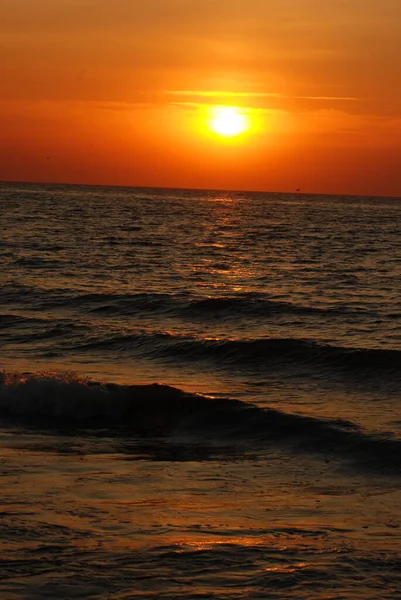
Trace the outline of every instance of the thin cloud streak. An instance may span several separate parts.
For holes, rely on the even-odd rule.
[[[284,99],[305,100],[328,101],[361,101],[362,99],[355,97],[327,96],[290,96],[278,93],[262,92],[233,92],[213,91],[191,90],[168,90],[165,92],[169,95],[180,96],[205,97],[224,97],[222,96],[245,98],[279,98]]]
[[[169,106],[175,106],[187,108],[193,108],[197,109],[210,107],[215,105],[199,102],[177,101],[169,103]],[[272,111],[276,112],[276,109],[266,108],[256,108],[248,106],[242,106],[240,111],[250,111],[255,112],[253,111],[266,112],[272,112]]]

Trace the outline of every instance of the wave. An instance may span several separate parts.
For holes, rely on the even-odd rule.
[[[394,350],[370,349],[356,349],[327,345],[311,340],[292,338],[265,338],[261,339],[239,340],[210,340],[204,339],[176,342],[172,348],[172,352],[185,356],[189,359],[203,357],[220,358],[231,363],[252,364],[256,363],[269,364],[280,362],[303,364],[307,363],[336,364],[347,367],[356,367],[365,369],[380,368],[388,370],[399,369],[401,365],[401,352]]]
[[[185,294],[175,294],[141,292],[133,294],[99,293],[84,294],[74,291],[59,289],[37,289],[24,286],[17,288],[4,287],[0,292],[3,302],[25,304],[37,309],[62,307],[77,309],[83,312],[99,312],[112,316],[125,316],[142,312],[168,314],[176,318],[196,320],[213,319],[234,319],[250,317],[272,317],[282,315],[328,317],[365,314],[368,309],[361,307],[358,303],[334,306],[310,306],[269,298],[265,294],[249,293],[211,298],[207,297],[190,297]],[[376,316],[368,312],[371,319]]]
[[[177,307],[180,304],[178,300],[175,301],[173,296],[166,294],[152,293],[154,294],[144,293],[139,293],[135,294],[93,294],[74,297],[73,304],[78,307],[85,308],[91,312],[98,312],[111,315],[124,315],[135,314],[139,312],[162,312],[160,313],[173,312]]]
[[[267,316],[281,314],[306,315],[319,315],[323,316],[341,313],[358,312],[358,308],[344,307],[317,307],[298,305],[291,302],[281,301],[269,299],[257,294],[248,294],[240,296],[228,297],[206,298],[194,300],[188,304],[187,309],[191,314],[207,315],[211,316],[215,315],[221,317],[223,313],[235,317],[239,315],[258,316]]]
[[[49,317],[40,318],[11,314],[0,314],[0,335],[2,339],[10,341],[20,344],[30,344],[55,338],[57,340],[81,338],[91,332],[90,326],[83,323],[76,323],[66,319],[55,322]],[[40,350],[35,346],[37,352]]]
[[[113,335],[78,345],[74,349],[79,351],[103,351],[118,352],[133,356],[140,354],[149,358],[178,359],[182,362],[205,361],[224,366],[232,366],[243,369],[258,367],[299,366],[309,365],[341,369],[346,372],[359,371],[371,374],[379,374],[383,372],[401,378],[401,352],[396,350],[351,348],[324,344],[313,340],[299,338],[224,339],[202,338],[189,337],[158,331],[139,331],[135,333]]]
[[[318,418],[288,413],[273,409],[264,409],[243,401],[226,398],[215,398],[189,393],[173,387],[158,384],[144,385],[123,385],[94,382],[71,373],[12,374],[3,372],[0,376],[0,414],[4,417],[43,427],[61,425],[79,430],[106,427],[111,430],[151,437],[181,433],[207,436],[208,441],[228,441],[232,444],[243,443],[256,447],[276,445],[290,445],[293,450],[340,457],[371,467],[378,467],[401,473],[401,441],[367,433],[351,422]]]
[[[315,374],[331,372],[366,378],[379,377],[391,378],[392,382],[401,382],[401,351],[394,349],[349,347],[324,343],[318,340],[292,337],[284,338],[271,337],[251,338],[221,338],[179,334],[155,329],[134,329],[110,328],[107,323],[95,326],[87,319],[58,318],[56,322],[49,316],[27,316],[16,314],[0,314],[0,333],[3,340],[9,343],[32,346],[31,351],[43,358],[49,357],[48,344],[42,343],[49,339],[54,341],[51,351],[53,357],[69,354],[106,354],[112,357],[142,358],[178,364],[182,366],[195,362],[218,368],[245,371],[277,369],[302,369]],[[160,310],[160,305],[167,311],[171,305],[171,297],[163,294],[136,294],[135,300],[138,311],[143,305],[149,310]],[[80,297],[79,303],[89,305],[93,311],[107,311],[116,297],[112,294],[88,294]],[[119,297],[120,311],[132,310],[132,295]],[[215,300],[201,301],[201,306],[214,310]],[[188,306],[193,308],[193,301],[186,300]],[[101,300],[95,309],[93,304],[99,301],[99,295]],[[126,301],[128,307],[123,308]]]
[[[0,314],[0,329],[5,329],[17,326],[34,325],[39,324],[41,325],[47,323],[47,320],[45,319],[33,317],[27,317],[22,315],[12,314]]]

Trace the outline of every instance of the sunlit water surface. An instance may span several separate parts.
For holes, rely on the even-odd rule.
[[[1,361],[0,428],[1,497],[0,502],[0,595],[6,599],[77,598],[169,598],[392,599],[400,597],[401,349],[401,201],[392,199],[15,184],[0,184],[1,237],[0,338]]]

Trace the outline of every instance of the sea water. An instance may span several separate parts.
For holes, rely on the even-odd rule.
[[[401,597],[401,410],[401,199],[5,183],[0,184],[0,478],[0,595],[1,599],[85,598],[352,599],[393,600]]]

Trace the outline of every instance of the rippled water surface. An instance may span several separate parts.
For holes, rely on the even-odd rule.
[[[1,459],[0,539],[5,548],[0,565],[0,594],[5,598],[254,598],[389,599],[400,597],[401,351],[401,200],[394,199],[21,184],[0,184],[1,235],[0,344],[2,373],[0,377]]]

